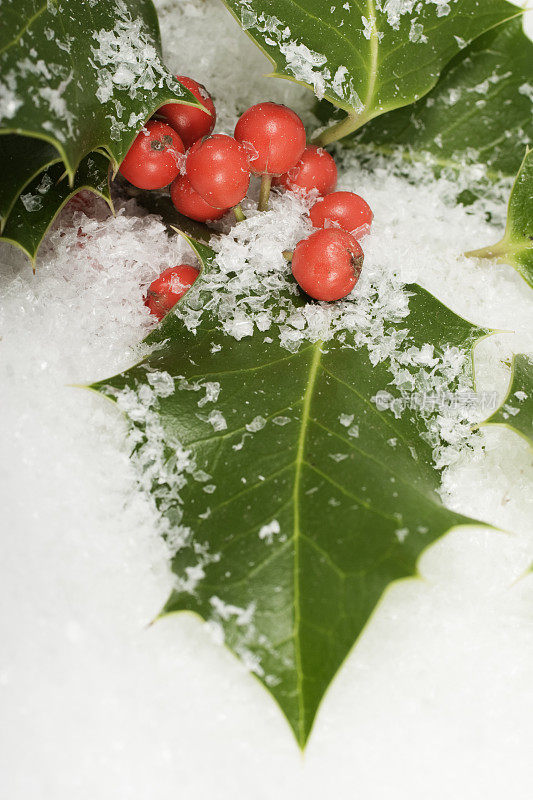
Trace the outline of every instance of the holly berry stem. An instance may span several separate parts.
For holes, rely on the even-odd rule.
[[[312,137],[312,143],[321,146],[325,146],[339,140],[360,128],[369,121],[368,117],[362,114],[353,113],[347,115],[345,118]]]
[[[261,183],[259,200],[258,209],[260,211],[267,211],[268,209],[269,199],[271,187],[271,176],[267,174],[263,174],[261,178]]]
[[[241,204],[240,203],[236,205],[233,209],[236,219],[237,222],[241,222],[246,220],[246,217],[243,211]]]

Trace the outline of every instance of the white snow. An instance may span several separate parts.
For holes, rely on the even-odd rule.
[[[227,606],[213,596],[214,619],[208,625],[185,613],[154,622],[174,582],[168,559],[192,533],[178,524],[165,531],[153,504],[139,488],[121,414],[106,400],[76,386],[113,374],[137,360],[136,346],[153,324],[142,299],[145,288],[165,267],[195,259],[179,236],[168,240],[159,221],[139,215],[132,201],[113,220],[103,202],[81,197],[68,207],[42,249],[35,278],[23,255],[4,245],[0,251],[0,414],[2,506],[0,696],[3,723],[0,746],[0,786],[9,800],[146,800],[175,796],[201,800],[258,800],[360,796],[368,800],[530,799],[530,744],[533,733],[533,577],[524,575],[533,560],[531,458],[525,441],[502,428],[484,429],[466,454],[460,420],[448,415],[441,421],[452,442],[438,454],[452,465],[444,471],[443,495],[450,506],[503,528],[505,533],[481,528],[452,532],[425,553],[420,564],[421,581],[405,581],[390,589],[326,696],[304,759],[300,756],[280,709],[240,663],[208,634],[222,632],[215,619],[228,615],[248,626],[254,609]],[[344,163],[339,186],[362,194],[376,213],[371,235],[363,241],[366,257],[353,324],[366,328],[372,280],[383,286],[374,303],[381,317],[403,309],[402,281],[418,281],[459,314],[501,332],[481,342],[476,349],[477,393],[505,396],[510,353],[531,349],[532,293],[512,268],[463,259],[460,253],[498,239],[502,216],[489,226],[480,207],[463,208],[449,203],[454,187],[444,179],[433,187]],[[159,2],[167,62],[174,70],[193,75],[213,91],[222,130],[231,131],[238,112],[263,98],[289,103],[310,123],[311,96],[302,86],[262,78],[269,65],[219,3],[187,0],[178,5]],[[305,232],[301,202],[285,195],[263,219],[253,215],[221,249],[221,268],[239,267],[242,281],[254,281],[248,262],[252,256],[261,279],[276,282],[276,271],[288,269],[278,253]],[[173,391],[170,375],[150,372],[143,398],[121,396],[121,404],[155,428],[150,402]],[[288,343],[321,328],[326,311],[295,317],[285,324]],[[215,411],[219,388],[215,383],[184,384],[180,388],[198,392],[198,413],[207,418]],[[269,315],[243,305],[233,323],[269,332]],[[187,450],[177,453],[184,472],[213,492],[212,477],[197,469]],[[214,553],[201,552],[182,584],[193,592]],[[412,357],[431,373],[435,356],[428,347],[398,364],[398,382]],[[161,470],[163,455],[157,449],[141,449],[136,460]],[[338,423],[355,432],[357,422],[346,408]],[[262,670],[245,647],[241,654],[249,669]],[[246,437],[259,430],[263,419],[251,416]],[[278,533],[273,520],[265,522],[265,541]],[[450,351],[447,368],[451,374],[462,365]],[[397,343],[381,340],[381,356]],[[291,420],[281,415],[271,421],[282,426]]]

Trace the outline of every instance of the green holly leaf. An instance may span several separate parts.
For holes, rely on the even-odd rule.
[[[533,357],[529,354],[518,354],[513,359],[510,383],[507,394],[501,405],[493,415],[487,419],[485,424],[495,424],[504,425],[513,430],[525,439],[533,447]]]
[[[63,163],[53,164],[42,172],[27,186],[14,205],[5,225],[1,239],[7,241],[23,250],[34,264],[38,249],[45,235],[59,212],[68,201],[82,189],[86,189],[102,197],[113,209],[109,186],[109,159],[101,153],[93,152],[82,161],[76,173],[73,187],[69,185]]]
[[[95,149],[104,149],[117,169],[143,123],[164,103],[176,101],[198,106],[198,101],[167,70],[162,63],[157,16],[151,0],[67,0],[42,0],[3,0],[1,10],[4,23],[0,28],[0,126],[2,133],[16,133],[45,140],[54,146],[64,163],[71,183],[78,165],[84,156]]]
[[[0,161],[3,171],[3,178],[0,184],[0,234],[3,229],[7,218],[18,197],[26,186],[46,167],[61,160],[57,151],[49,142],[34,139],[30,140],[24,137],[15,135],[0,136]]]
[[[296,353],[283,348],[273,326],[268,337],[259,332],[239,341],[223,332],[209,308],[209,296],[200,277],[178,306],[146,340],[154,351],[133,368],[91,387],[115,399],[131,420],[136,442],[134,456],[168,526],[166,536],[176,552],[172,564],[177,583],[161,614],[189,610],[198,614],[222,632],[228,646],[247,664],[278,702],[302,748],[306,742],[323,695],[386,590],[396,580],[415,575],[418,556],[452,527],[473,521],[444,507],[438,494],[439,474],[433,467],[430,438],[420,411],[408,405],[401,414],[391,409],[380,392],[393,392],[390,362],[372,363],[366,348],[355,349],[352,332],[326,342],[304,343]],[[390,326],[391,335],[403,331],[406,351],[430,343],[440,356],[451,346],[467,352],[469,364],[473,342],[482,332],[460,318],[420,287],[412,286],[409,316]],[[205,271],[214,269],[214,251],[199,243],[193,243]],[[193,334],[182,320],[183,310],[204,309]],[[306,302],[288,286],[287,296],[296,307]]]
[[[513,186],[508,207],[507,224],[503,238],[494,245],[471,251],[465,254],[470,257],[477,257],[511,264],[519,273],[529,285],[533,287],[533,150],[528,150],[525,156]]]
[[[416,3],[379,2],[375,0],[351,0],[347,3],[333,0],[311,0],[305,3],[286,0],[223,0],[246,32],[275,65],[274,76],[287,78],[312,88],[319,99],[325,98],[348,113],[348,117],[321,135],[319,142],[325,144],[345,136],[381,114],[416,101],[434,86],[445,64],[471,41],[497,24],[520,13],[515,7],[502,0],[484,0],[482,8],[477,0],[457,0]]]
[[[501,24],[477,39],[466,49],[462,51],[447,65],[434,89],[412,106],[396,110],[369,123],[353,140],[353,144],[363,152],[391,155],[399,152],[407,162],[423,162],[436,167],[438,171],[451,168],[458,171],[471,164],[485,164],[487,177],[492,180],[517,174],[524,147],[533,140],[531,65],[533,61],[533,44],[523,32],[521,17]]]

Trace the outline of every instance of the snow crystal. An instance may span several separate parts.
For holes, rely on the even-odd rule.
[[[272,520],[271,522],[262,526],[259,531],[259,539],[264,540],[267,544],[271,544],[274,540],[274,536],[278,535],[281,530],[278,520]]]
[[[42,198],[37,196],[30,193],[26,193],[21,195],[20,194],[20,199],[25,209],[29,212],[41,209],[42,208],[43,202]]]
[[[167,371],[158,371],[156,372],[147,372],[147,379],[154,390],[157,396],[162,397],[170,396],[174,391],[175,387],[173,378]]]
[[[247,431],[252,432],[256,432],[262,429],[266,424],[266,420],[263,416],[258,415],[249,423],[245,426]]]
[[[216,381],[207,381],[202,385],[205,390],[205,396],[201,398],[198,402],[198,406],[202,407],[209,403],[217,401],[220,393],[220,383]]]
[[[14,90],[8,86],[0,83],[0,121],[11,119],[22,105],[22,100],[18,98]]]
[[[217,432],[227,429],[227,423],[221,411],[215,409],[210,412],[207,419],[212,426],[214,431]]]
[[[419,11],[422,6],[420,0],[384,0],[378,0],[377,5],[387,16],[387,21],[390,26],[396,30],[399,29],[402,16],[407,14],[411,15],[415,9]],[[426,4],[435,6],[437,17],[447,16],[451,10],[448,0],[425,0]]]
[[[518,90],[520,94],[524,95],[529,98],[529,99],[533,104],[533,85],[532,85],[528,83],[525,83],[520,86]]]
[[[226,603],[216,596],[210,597],[210,603],[217,617],[226,621],[232,618],[238,626],[247,626],[252,622],[256,607],[254,603],[250,603],[245,609],[231,604]]]
[[[348,415],[350,414],[341,414],[339,418],[339,421],[341,425],[345,427],[349,427],[353,421],[354,419],[354,414]]]

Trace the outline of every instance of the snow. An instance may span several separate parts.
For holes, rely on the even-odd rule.
[[[120,404],[146,421],[153,434],[131,461],[124,420],[108,401],[78,386],[115,373],[137,360],[137,345],[153,324],[142,299],[146,287],[164,268],[195,259],[179,236],[168,240],[158,219],[140,215],[132,200],[112,219],[103,202],[83,197],[70,204],[41,251],[35,278],[23,255],[4,245],[0,252],[1,297],[0,328],[2,546],[0,684],[3,724],[0,757],[1,792],[12,799],[157,800],[176,795],[199,800],[348,797],[447,800],[451,797],[526,800],[530,795],[530,744],[533,731],[533,623],[533,577],[524,575],[533,561],[530,452],[522,438],[499,427],[482,429],[469,453],[462,447],[461,408],[442,416],[442,429],[452,441],[435,456],[451,464],[443,474],[443,496],[450,507],[490,522],[504,531],[473,529],[452,532],[422,556],[419,580],[392,586],[326,696],[303,760],[275,703],[246,670],[262,668],[244,648],[245,667],[221,646],[217,616],[251,627],[254,607],[236,608],[213,600],[213,620],[208,624],[184,613],[154,622],[174,582],[168,559],[192,533],[178,524],[165,530],[153,502],[137,486],[136,463],[145,467],[146,488],[163,467],[152,404],[173,390],[173,378],[164,372],[150,373],[143,397],[122,394]],[[470,321],[499,330],[476,348],[477,398],[506,395],[510,354],[531,349],[532,292],[511,267],[464,259],[458,254],[500,238],[502,216],[487,224],[483,210],[497,208],[494,200],[466,209],[449,202],[455,187],[444,178],[435,187],[422,180],[413,185],[379,167],[373,175],[352,160],[340,170],[340,187],[362,193],[376,213],[371,235],[362,240],[366,258],[353,312],[357,323],[374,340],[377,359],[398,346],[380,338],[367,317],[373,284],[382,286],[373,311],[381,320],[404,309],[403,281],[417,281]],[[173,70],[193,74],[213,92],[222,131],[231,132],[236,115],[254,101],[269,99],[289,103],[311,124],[311,96],[303,87],[262,77],[269,65],[244,35],[235,37],[235,24],[219,2],[159,3],[167,62]],[[279,272],[289,269],[279,254],[305,232],[301,198],[277,197],[268,215],[252,215],[220,246],[220,272],[240,268],[240,290],[254,288],[250,260],[274,292]],[[221,280],[227,303],[219,309],[225,324],[239,335],[252,327],[271,335],[268,312],[242,304],[239,317],[230,315],[233,287]],[[319,306],[309,317],[297,315],[283,327],[288,347],[345,318]],[[217,425],[218,384],[182,382],[178,388],[198,393],[198,413]],[[213,492],[212,476],[197,469],[189,451],[176,452],[182,472]],[[183,579],[183,588],[193,591],[214,553],[201,552]],[[398,363],[398,382],[413,359],[429,373],[436,365],[427,347]],[[357,422],[346,408],[338,423],[355,433]],[[265,544],[279,532],[272,519],[262,528]],[[461,368],[459,353],[448,353],[448,375]],[[244,437],[260,429],[264,421],[251,415]],[[278,416],[271,422],[285,426],[290,417]],[[467,413],[484,416],[477,405]]]

